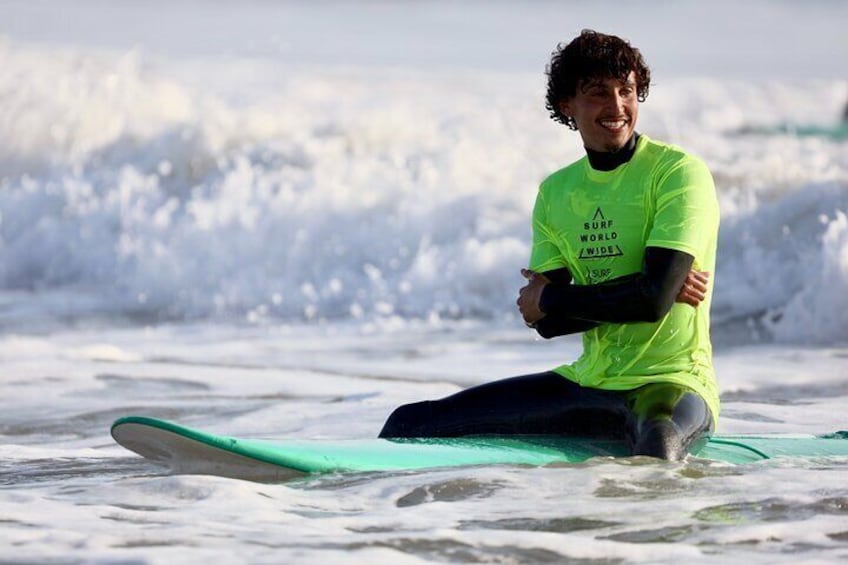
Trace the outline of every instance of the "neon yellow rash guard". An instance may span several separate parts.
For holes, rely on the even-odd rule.
[[[719,219],[719,208],[711,174],[703,162],[678,148],[640,135],[633,158],[611,171],[599,171],[591,168],[586,157],[550,175],[540,186],[533,214],[533,244],[529,269],[540,272],[567,267],[578,285],[595,284],[641,271],[645,248],[649,246],[678,250],[694,256],[694,269],[714,273]],[[716,423],[720,406],[713,365],[709,328],[709,313],[714,283],[711,279],[705,300],[697,308],[676,302],[668,314],[656,323],[605,323],[583,333],[583,354],[574,362],[553,370],[582,386],[614,390],[631,390],[650,383],[669,382],[689,387],[706,401]]]

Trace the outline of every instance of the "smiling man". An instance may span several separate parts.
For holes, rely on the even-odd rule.
[[[711,293],[706,276],[714,269],[718,224],[718,206],[712,178],[704,163],[680,149],[636,133],[639,105],[648,95],[651,74],[639,51],[618,37],[587,30],[553,54],[548,73],[547,107],[552,118],[579,132],[587,156],[547,177],[540,186],[533,214],[533,243],[529,268],[521,272],[529,282],[519,292],[518,306],[525,323],[545,338],[583,332],[583,353],[576,361],[547,372],[501,380],[468,389],[441,400],[415,403],[398,408],[384,425],[381,437],[452,436],[479,434],[552,434],[626,439],[632,454],[678,460],[712,432],[720,409],[709,335],[709,306]]]
[[[585,147],[593,151],[614,153],[620,150],[633,138],[638,111],[638,87],[635,72],[631,71],[626,77],[593,77],[580,82],[577,86],[578,90],[569,97],[558,102],[559,114],[574,124],[574,128],[579,131]]]

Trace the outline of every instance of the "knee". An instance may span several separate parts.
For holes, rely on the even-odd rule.
[[[648,456],[673,461],[678,461],[684,458],[687,453],[685,442],[677,425],[672,420],[660,420],[645,425],[633,447],[633,455]]]
[[[395,409],[386,421],[379,435],[380,438],[398,438],[421,437],[426,436],[425,427],[431,418],[431,412],[430,401],[423,401],[410,404],[403,405]]]

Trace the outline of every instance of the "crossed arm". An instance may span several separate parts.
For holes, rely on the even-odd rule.
[[[709,273],[692,270],[693,257],[681,251],[657,247],[647,247],[641,272],[596,285],[573,285],[571,273],[565,268],[542,273],[523,270],[522,274],[528,279],[528,284],[521,289],[517,303],[525,323],[535,328],[540,335],[546,338],[585,331],[604,323],[656,322],[667,314],[675,301],[697,307],[705,298]]]

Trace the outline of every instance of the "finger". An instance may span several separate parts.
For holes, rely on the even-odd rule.
[[[526,279],[531,280],[534,278],[535,274],[534,272],[528,269],[523,269],[522,267],[521,271],[522,277],[523,275]]]
[[[692,281],[686,284],[686,288],[699,294],[702,294],[706,292],[708,288],[706,284],[700,281]]]
[[[688,281],[682,286],[681,293],[703,300],[706,295],[707,290],[707,286],[699,282]]]
[[[706,289],[702,290],[695,288],[688,288],[686,294],[687,296],[692,299],[697,301],[699,303],[706,299]]]
[[[676,302],[683,303],[696,307],[704,300],[705,294],[695,289],[687,283],[681,289],[675,299]]]
[[[702,301],[691,295],[687,293],[688,294],[683,294],[679,297],[679,301],[683,303],[687,304],[693,307],[698,307]]]
[[[690,272],[690,277],[701,282],[706,283],[709,281],[710,273],[705,271],[694,271],[694,270]]]
[[[704,286],[708,284],[710,272],[690,270],[686,277],[686,284],[696,284],[699,286]]]
[[[693,292],[689,294],[691,298],[699,303],[703,302],[707,296],[703,293],[699,292]]]

